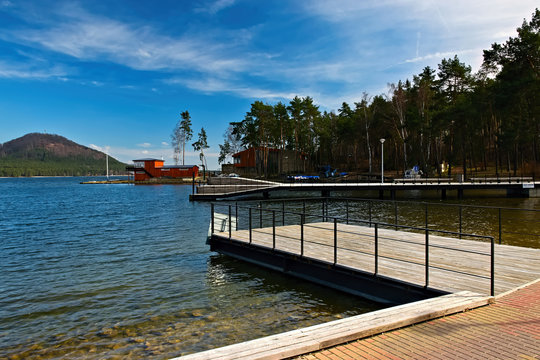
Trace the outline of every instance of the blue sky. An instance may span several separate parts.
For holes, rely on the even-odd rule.
[[[490,47],[493,42],[504,42],[525,19],[529,21],[538,1],[520,0],[437,1],[433,0],[336,0],[330,1],[244,0],[78,1],[46,0],[32,1],[0,0],[0,144],[31,132],[55,133],[87,146],[108,151],[111,155],[124,162],[141,157],[161,157],[172,164],[170,134],[182,111],[188,110],[192,117],[195,136],[202,126],[207,130],[210,148],[207,152],[209,168],[216,169],[219,146],[229,122],[242,120],[253,101],[260,100],[273,104],[279,101],[287,102],[296,95],[313,97],[322,110],[336,110],[344,100],[350,103],[360,100],[363,91],[374,95],[388,92],[387,84],[410,78],[428,65],[435,68],[442,58],[457,56],[477,71],[482,59],[482,50]],[[198,163],[198,157],[189,145],[185,163]]]

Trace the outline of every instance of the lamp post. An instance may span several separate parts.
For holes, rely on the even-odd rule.
[[[381,184],[385,183],[384,182],[384,145],[385,139],[383,138],[380,139],[381,145]]]

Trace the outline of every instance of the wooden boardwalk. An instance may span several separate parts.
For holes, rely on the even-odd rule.
[[[428,287],[450,293],[467,290],[480,294],[490,295],[491,244],[487,242],[465,240],[429,234],[429,278]],[[337,264],[370,273],[375,273],[375,231],[373,227],[344,224],[337,224],[337,250],[334,256],[334,222],[329,222],[306,223],[303,227],[304,244],[302,256],[328,262]],[[378,274],[425,287],[425,234],[385,229],[378,229]],[[503,293],[540,277],[540,249],[523,248],[505,245],[495,245],[495,294]],[[275,227],[275,249],[301,255],[301,225],[290,225]],[[252,229],[252,244],[273,248],[273,227]],[[248,243],[250,238],[249,230],[231,231],[231,239]],[[224,232],[219,234],[226,236],[230,235]]]
[[[538,359],[540,355],[540,280],[523,288],[496,299],[494,304],[469,311],[455,314],[397,330],[351,342],[299,357],[302,360],[357,359],[451,359],[469,360],[476,359]]]

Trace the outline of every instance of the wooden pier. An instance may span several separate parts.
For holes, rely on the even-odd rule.
[[[181,357],[187,360],[218,359],[281,359],[303,354],[421,322],[487,305],[494,301],[493,295],[504,293],[540,278],[540,249],[525,248],[496,244],[493,238],[489,237],[443,232],[427,228],[417,228],[370,222],[349,223],[349,219],[325,218],[321,221],[309,221],[309,216],[292,212],[280,214],[289,219],[300,216],[300,223],[275,226],[276,211],[272,210],[272,226],[253,226],[252,209],[240,213],[235,208],[235,217],[228,205],[228,214],[216,214],[212,203],[211,229],[208,241],[213,250],[278,271],[377,300],[401,301],[402,305],[352,317]],[[243,229],[237,230],[243,224]]]
[[[430,234],[426,252],[426,234],[388,229],[365,226],[328,222],[317,222],[301,225],[291,225],[231,231],[230,238],[228,233],[215,233],[210,242],[221,250],[219,243],[231,244],[235,243],[254,253],[265,249],[286,254],[293,258],[303,258],[308,261],[320,261],[331,266],[340,266],[367,274],[393,279],[447,293],[452,293],[465,290],[490,295],[491,285],[492,245],[493,247],[493,265],[494,295],[502,293],[540,277],[540,249],[536,249],[494,244],[484,238],[479,241],[459,239]],[[249,262],[245,255],[241,257]]]
[[[450,179],[398,179],[392,182],[381,183],[377,182],[337,182],[325,183],[321,182],[303,183],[285,183],[256,180],[244,178],[234,178],[235,182],[231,182],[226,178],[228,182],[224,184],[219,183],[224,179],[215,179],[208,184],[196,187],[196,192],[190,195],[190,200],[201,200],[210,201],[220,199],[258,195],[268,198],[271,194],[279,191],[298,192],[319,192],[324,196],[329,196],[331,192],[356,191],[378,191],[381,198],[386,194],[391,198],[395,198],[397,191],[418,190],[435,190],[440,192],[442,199],[446,198],[448,192],[455,191],[459,198],[463,198],[466,191],[475,190],[501,190],[506,191],[508,196],[527,197],[540,197],[540,181],[528,178],[474,178],[470,181],[461,182]]]

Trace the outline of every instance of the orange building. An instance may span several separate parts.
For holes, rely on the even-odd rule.
[[[143,181],[155,178],[192,178],[193,176],[197,177],[199,169],[197,165],[182,165],[164,166],[164,160],[150,158],[140,159],[133,160],[134,166],[128,166],[126,169],[133,172],[135,181]]]

